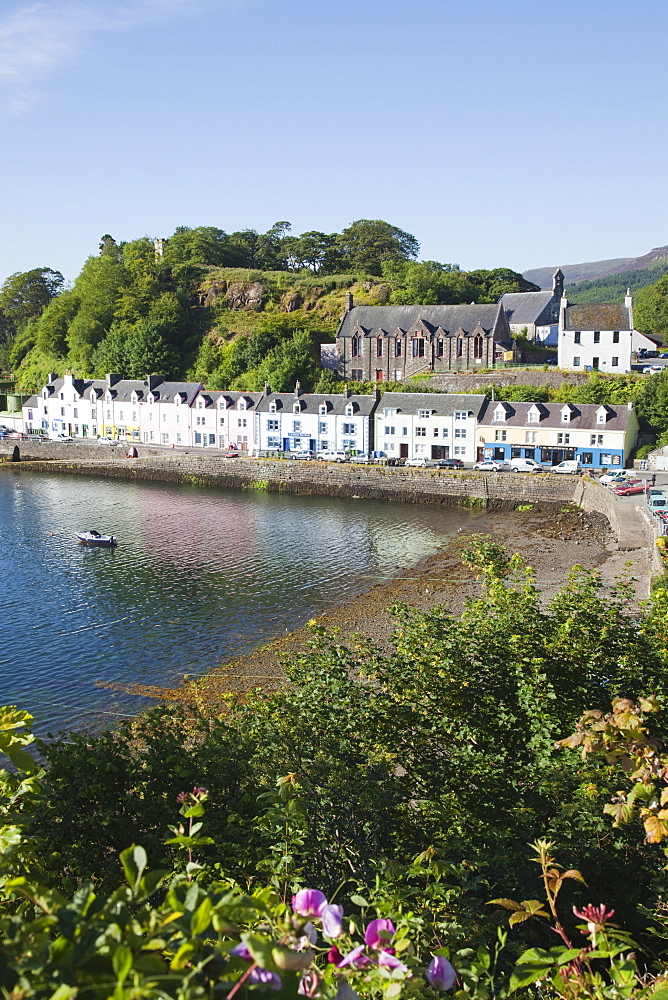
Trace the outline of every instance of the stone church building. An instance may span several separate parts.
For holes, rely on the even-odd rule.
[[[443,372],[493,367],[495,361],[508,356],[514,347],[505,310],[501,304],[354,306],[352,293],[347,292],[345,311],[337,335],[338,372],[343,379],[355,381],[399,381],[409,376],[423,372]]]

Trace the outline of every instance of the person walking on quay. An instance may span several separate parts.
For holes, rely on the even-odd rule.
[[[655,486],[656,478],[656,474],[654,473],[651,478],[651,487],[653,487]]]

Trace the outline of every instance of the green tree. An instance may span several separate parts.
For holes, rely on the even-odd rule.
[[[178,355],[161,331],[161,326],[148,318],[139,320],[127,337],[125,374],[130,378],[136,379],[143,378],[148,374],[155,373],[165,374],[169,379],[175,377],[179,370],[179,364]]]
[[[341,256],[341,265],[344,271],[363,274],[381,275],[384,261],[402,261],[415,259],[419,251],[419,243],[412,235],[382,220],[367,220],[361,219],[354,222],[343,231],[338,240],[338,244]]]
[[[492,270],[475,270],[467,273],[468,279],[477,290],[476,301],[494,303],[505,293],[540,291],[539,286],[527,280],[520,274],[508,268],[497,268]]]
[[[644,333],[664,336],[668,334],[668,274],[664,274],[655,284],[645,287],[638,292],[634,304],[634,324],[636,328]]]
[[[36,268],[26,272],[18,272],[9,276],[0,287],[0,341],[9,341],[22,329],[29,319],[39,316],[62,290],[64,283],[63,274],[50,268]]]

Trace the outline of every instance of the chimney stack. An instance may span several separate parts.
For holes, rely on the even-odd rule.
[[[300,397],[302,393],[300,383],[298,380],[295,384],[295,397]]]
[[[345,294],[345,300],[344,298],[345,306],[345,312],[348,313],[353,309],[354,305],[353,293],[348,290]]]
[[[122,375],[117,373],[107,373],[105,377],[106,381],[106,385],[109,390],[115,383],[116,383],[122,379]]]
[[[147,376],[146,381],[149,391],[151,391],[157,387],[161,383],[165,381],[165,376],[160,374],[152,374]]]

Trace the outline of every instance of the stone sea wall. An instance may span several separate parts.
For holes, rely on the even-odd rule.
[[[508,509],[525,503],[580,504],[586,495],[585,507],[600,512],[610,520],[614,513],[608,502],[610,496],[601,486],[578,477],[546,474],[485,474],[468,471],[450,471],[278,460],[228,459],[213,456],[173,453],[129,459],[107,454],[93,459],[86,447],[88,462],[67,449],[73,446],[58,446],[67,454],[48,453],[56,461],[44,462],[37,450],[51,448],[47,446],[26,447],[21,456],[23,468],[59,473],[220,486],[241,489],[256,489],[305,495],[314,494],[353,498],[384,499],[407,502]],[[3,441],[0,445],[0,454],[11,452]]]

